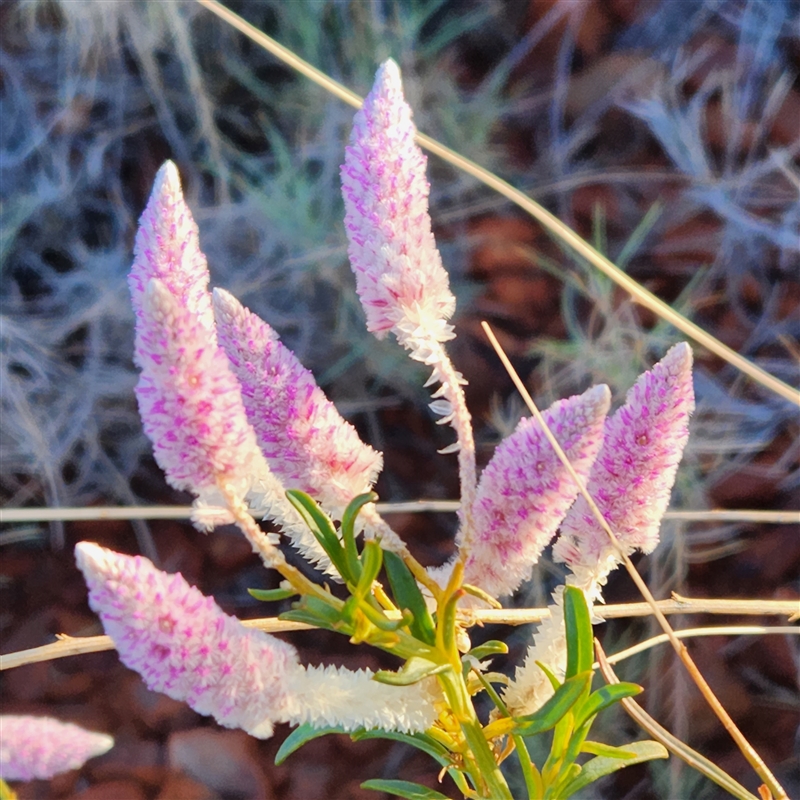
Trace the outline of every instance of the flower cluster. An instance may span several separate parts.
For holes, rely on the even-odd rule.
[[[611,397],[605,385],[553,404],[542,416],[575,470],[580,486],[557,456],[538,421],[525,418],[497,449],[477,481],[470,416],[464,403],[463,380],[444,351],[455,303],[431,230],[425,164],[395,63],[381,66],[374,87],[357,116],[342,172],[349,254],[369,330],[382,337],[390,330],[413,357],[432,368],[430,383],[439,383],[430,408],[455,430],[461,483],[461,521],[455,558],[444,567],[425,571],[377,513],[369,493],[382,467],[382,456],[362,441],[271,328],[222,289],[209,293],[206,261],[173,164],[162,166],[140,225],[130,283],[137,321],[135,358],[142,372],[137,395],[147,434],[153,440],[155,456],[172,483],[197,495],[195,522],[206,529],[218,521],[235,520],[284,578],[284,596],[299,595],[292,618],[313,622],[401,656],[406,665],[396,674],[302,665],[293,646],[230,617],[180,576],[162,573],[144,558],[119,555],[86,541],[76,546],[76,558],[89,586],[90,602],[127,665],[141,674],[149,687],[175,697],[224,724],[267,738],[277,723],[436,734],[431,742],[455,742],[458,728],[475,733],[468,746],[488,749],[464,682],[476,660],[461,662],[452,611],[464,595],[462,584],[475,596],[507,597],[518,588],[562,525],[553,553],[573,570],[568,581],[596,602],[606,577],[626,553],[654,548],[686,438],[693,404],[690,348],[678,344],[630,390],[625,405],[607,420]],[[552,613],[504,696],[514,715],[534,711],[553,691],[537,660],[563,678],[566,649],[561,593],[557,593]],[[273,519],[308,558],[345,583],[350,596],[344,602],[288,565],[249,515]],[[622,553],[611,544],[580,493],[584,483],[619,538]],[[464,741],[453,745],[457,763],[471,769]],[[354,525],[358,513],[367,541],[359,554]],[[375,581],[385,565],[392,592]],[[439,603],[434,621],[425,603]]]
[[[49,779],[58,774],[82,767],[85,762],[110,750],[114,744],[113,738],[105,734],[88,731],[76,725],[51,718],[19,715],[0,715],[0,779],[14,781],[28,781],[36,779]]]

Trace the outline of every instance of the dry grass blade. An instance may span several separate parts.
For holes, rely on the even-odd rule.
[[[676,637],[680,639],[686,639],[711,636],[732,636],[789,635],[800,635],[800,627],[794,626],[777,626],[773,627],[757,626],[711,626],[707,627],[683,629],[675,632]],[[619,663],[633,656],[646,651],[660,644],[669,642],[669,638],[664,634],[660,634],[612,655],[608,657],[608,664],[614,664]]]
[[[788,616],[794,613],[798,604],[787,601],[716,600],[681,598],[657,602],[664,614],[682,614],[765,615]],[[54,660],[70,656],[113,649],[114,645],[109,636],[77,637],[60,634],[57,642],[0,656],[0,671],[43,661]],[[528,609],[483,609],[466,612],[462,621],[464,627],[488,624],[521,625],[541,622],[550,616],[550,608],[532,608]],[[593,614],[602,619],[642,617],[653,612],[647,603],[629,603],[595,607]],[[311,629],[310,625],[269,617],[241,621],[243,625],[271,633]],[[777,627],[765,628],[746,626],[748,630],[779,633],[800,632],[800,628]],[[667,641],[666,637],[656,637],[641,645],[653,646],[662,641]],[[634,652],[624,651],[614,656],[614,660],[621,660]],[[741,628],[727,627],[717,629],[731,632]],[[386,614],[392,618],[392,612]],[[709,628],[700,630],[718,630]]]
[[[765,763],[736,725],[699,670],[685,647],[675,634],[646,584],[625,552],[620,546],[617,537],[605,519],[545,421],[522,381],[487,323],[482,321],[482,326],[497,354],[529,409],[540,425],[546,437],[576,484],[595,518],[607,535],[640,592],[650,606],[659,624],[706,701],[729,733],[749,763],[777,798],[788,798],[787,794]]]
[[[190,519],[192,514],[192,506],[104,506],[49,508],[12,508],[0,509],[0,523],[17,523],[46,522],[56,520],[71,521]],[[692,522],[745,522],[771,524],[800,524],[800,511],[777,511],[716,509],[705,511],[675,510],[666,512],[663,518],[667,520],[680,520]],[[413,513],[455,513],[460,507],[459,501],[423,500],[416,501],[376,503],[376,511],[382,515]]]
[[[740,800],[759,800],[721,769],[666,730],[629,697],[620,701],[627,713],[654,739],[664,745],[671,752],[690,766]],[[601,672],[608,684],[620,683],[611,667],[599,643],[595,638],[595,647]]]
[[[627,292],[634,301],[647,308],[674,326],[683,333],[757,382],[794,404],[800,406],[800,392],[754,364],[673,309],[639,284],[542,206],[492,173],[424,134],[418,134],[416,138],[419,145],[493,189],[528,213],[578,255],[583,258]],[[288,65],[353,107],[360,107],[362,98],[326,75],[256,28],[215,0],[195,0]]]

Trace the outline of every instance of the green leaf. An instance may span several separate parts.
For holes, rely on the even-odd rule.
[[[361,784],[361,788],[384,792],[396,797],[403,798],[406,800],[450,800],[446,796],[439,792],[419,784],[406,781],[398,780],[371,779]]]
[[[384,684],[401,686],[414,684],[427,677],[438,674],[450,668],[450,664],[439,664],[420,657],[412,657],[406,661],[402,668],[397,672],[385,670],[380,670],[374,674],[373,680]]]
[[[449,751],[441,744],[431,737],[421,733],[413,734],[407,734],[396,731],[374,730],[360,730],[351,734],[351,740],[356,741],[375,739],[387,739],[402,742],[423,751],[434,759],[442,766],[451,766],[451,761],[449,757]]]
[[[294,604],[293,608],[279,615],[279,619],[300,622],[321,628],[348,633],[350,627],[343,618],[340,611],[316,597],[306,596],[299,602]]]
[[[370,594],[373,582],[377,577],[382,567],[384,552],[377,541],[373,540],[365,541],[361,557],[361,564],[362,572],[357,584],[355,594],[363,598]]]
[[[475,658],[479,660],[495,655],[508,653],[508,647],[504,642],[496,640],[490,640],[470,650],[467,655]]]
[[[330,559],[336,569],[344,580],[355,582],[355,577],[350,575],[344,549],[341,543],[331,520],[320,508],[316,502],[307,494],[299,490],[286,490],[287,498],[300,515]]]
[[[576,720],[575,727],[579,728],[586,720],[626,697],[638,695],[643,691],[643,687],[636,684],[624,682],[611,685],[605,685],[594,691],[576,711]]]
[[[275,764],[279,765],[283,763],[287,757],[293,753],[309,741],[333,733],[345,733],[344,729],[340,726],[334,726],[318,728],[308,723],[306,723],[293,730],[281,745],[275,757]]]
[[[591,669],[594,656],[593,637],[590,613],[582,590],[573,586],[566,586],[564,594],[564,615],[567,644],[567,660],[566,677],[570,678]]]
[[[558,723],[572,708],[589,686],[593,676],[590,670],[568,679],[559,687],[551,698],[536,712],[516,719],[517,726],[514,732],[524,736],[535,735],[554,728]]]
[[[655,759],[668,758],[668,751],[664,746],[652,740],[646,740],[626,745],[625,749],[632,752],[633,756],[629,758],[623,758],[619,756],[594,758],[584,765],[579,775],[570,781],[558,791],[558,798],[567,798],[599,779],[625,767]]]
[[[361,565],[355,541],[355,522],[358,514],[365,505],[378,499],[377,493],[369,492],[357,496],[349,503],[342,516],[340,529],[346,558],[353,582],[357,582],[361,574]]]
[[[544,672],[549,681],[554,692],[561,686],[561,682],[550,669],[547,665],[539,661],[535,661],[536,665]]]
[[[383,558],[389,583],[396,603],[402,609],[408,609],[412,612],[414,619],[410,626],[411,631],[414,636],[427,644],[435,645],[435,630],[433,620],[415,578],[401,557],[390,551],[384,551]]]
[[[581,752],[597,756],[609,758],[616,758],[629,759],[637,756],[634,751],[624,747],[616,747],[593,741],[585,741],[580,748]]]
[[[298,594],[297,590],[293,589],[276,588],[267,590],[257,589],[247,589],[248,593],[257,600],[266,602],[277,601],[285,599],[294,596]]]

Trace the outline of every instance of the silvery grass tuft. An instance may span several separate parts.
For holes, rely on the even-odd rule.
[[[433,756],[467,797],[511,798],[500,763],[516,749],[529,797],[569,797],[590,782],[628,764],[667,756],[663,747],[649,740],[614,749],[587,739],[596,712],[642,688],[628,683],[592,692],[591,609],[619,556],[585,506],[574,481],[533,419],[525,419],[502,444],[477,480],[470,416],[463,395],[464,377],[453,368],[444,344],[455,336],[449,321],[456,305],[431,231],[425,164],[395,62],[387,61],[378,71],[374,87],[357,114],[341,170],[350,258],[369,330],[381,338],[391,332],[412,357],[431,368],[432,409],[456,434],[443,455],[458,454],[462,501],[456,554],[446,566],[426,571],[376,511],[373,488],[383,457],[362,441],[271,328],[223,290],[208,291],[208,270],[174,164],[162,166],[140,224],[130,282],[136,320],[137,399],[156,458],[171,484],[196,495],[194,521],[200,530],[235,521],[268,566],[283,576],[280,590],[252,593],[261,599],[298,598],[282,618],[332,630],[400,657],[399,670],[373,672],[303,666],[293,646],[232,619],[179,575],[163,574],[144,558],[117,554],[85,541],[75,551],[89,588],[91,601],[126,665],[138,671],[150,686],[227,725],[266,739],[278,722],[299,726],[278,753],[278,761],[309,739],[336,730],[357,738],[387,731]],[[631,389],[624,405],[609,418],[609,388],[600,385],[550,406],[543,417],[628,552],[653,550],[687,435],[693,400],[690,348],[679,343]],[[513,682],[487,669],[493,656],[508,650],[501,641],[472,648],[461,626],[458,608],[495,603],[518,588],[561,526],[555,554],[573,570]],[[304,556],[348,590],[344,601],[288,565],[278,535],[261,532],[256,518],[269,518]],[[373,781],[364,785],[403,796],[444,797],[403,781]],[[542,764],[532,763],[524,740],[553,730],[551,756]],[[488,721],[478,717],[473,697],[484,692],[496,707]]]

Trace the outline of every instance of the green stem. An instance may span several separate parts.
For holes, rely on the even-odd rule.
[[[460,670],[447,670],[438,676],[452,710],[459,722],[464,739],[470,750],[470,758],[464,758],[465,766],[482,796],[494,800],[513,800],[509,788],[486,739],[470,698]]]
[[[519,735],[512,735],[526,787],[530,800],[536,800],[543,795],[543,785],[541,777],[532,762],[523,737]]]

